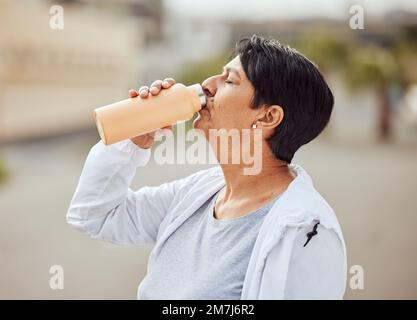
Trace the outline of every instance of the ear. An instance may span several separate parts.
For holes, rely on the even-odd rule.
[[[260,123],[263,129],[273,129],[277,127],[283,121],[284,117],[284,111],[282,107],[278,105],[272,105],[264,108],[264,116],[258,120],[258,123]]]

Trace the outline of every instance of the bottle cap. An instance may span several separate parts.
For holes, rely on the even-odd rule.
[[[194,89],[198,95],[199,100],[201,107],[204,107],[206,104],[206,96],[202,87],[200,84],[192,84],[194,85],[190,85],[189,87]]]

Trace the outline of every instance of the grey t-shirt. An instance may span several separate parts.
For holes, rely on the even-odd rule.
[[[213,216],[213,207],[219,193],[209,199],[166,240],[154,265],[143,280],[139,288],[139,299],[232,299],[237,300],[241,298],[241,292],[245,275],[254,244],[264,217],[279,196],[275,198],[263,207],[255,211],[235,219],[219,220]]]

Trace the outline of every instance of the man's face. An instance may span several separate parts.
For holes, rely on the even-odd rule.
[[[202,130],[206,138],[209,138],[208,129],[219,129],[223,128],[227,130],[236,129],[250,128],[259,111],[250,107],[254,93],[254,88],[248,79],[240,62],[239,55],[224,66],[222,74],[212,76],[204,81],[202,85],[207,96],[207,106],[200,111],[198,116],[193,123],[194,128]]]

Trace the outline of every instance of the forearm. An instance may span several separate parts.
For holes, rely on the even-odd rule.
[[[90,151],[87,158],[67,214],[67,221],[76,228],[81,230],[90,234],[94,234],[98,232],[98,228],[103,225],[104,219],[118,207],[126,207],[127,196],[132,193],[129,187],[136,172],[136,167],[145,165],[149,161],[150,155],[150,149],[142,149],[135,145],[130,141],[126,140],[106,147],[102,142],[97,143]],[[134,208],[134,202],[130,205]]]

